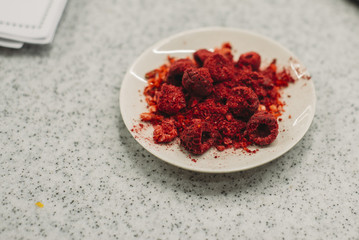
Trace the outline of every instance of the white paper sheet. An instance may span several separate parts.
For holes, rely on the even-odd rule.
[[[0,0],[0,38],[21,42],[37,44],[46,44],[52,41],[58,24],[68,0]]]
[[[0,46],[3,47],[18,49],[22,48],[23,44],[22,42],[18,42],[5,39],[1,39],[0,37]]]
[[[11,25],[15,24],[20,25],[39,26],[44,18],[47,11],[48,6],[51,4],[52,0],[0,0],[0,22]]]

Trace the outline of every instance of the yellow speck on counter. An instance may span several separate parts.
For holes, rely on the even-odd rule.
[[[36,202],[35,205],[40,208],[43,208],[44,206],[44,204],[40,202]]]

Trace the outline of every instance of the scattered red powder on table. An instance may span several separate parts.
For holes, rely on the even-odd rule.
[[[278,71],[275,58],[267,67],[261,68],[261,56],[255,52],[242,53],[237,61],[233,59],[232,48],[229,43],[224,43],[221,48],[216,48],[213,53],[205,49],[200,49],[193,54],[193,58],[176,59],[168,56],[168,62],[144,75],[149,82],[143,91],[147,102],[148,112],[140,114],[141,120],[150,123],[154,126],[154,142],[160,144],[168,143],[179,137],[180,143],[185,149],[193,154],[201,155],[213,146],[220,152],[228,148],[240,148],[249,153],[256,153],[258,149],[249,151],[248,147],[254,144],[260,146],[268,145],[276,139],[278,132],[277,118],[282,115],[284,103],[280,100],[281,96],[278,90],[295,81],[286,69]]]

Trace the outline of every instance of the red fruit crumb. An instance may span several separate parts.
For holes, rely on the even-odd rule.
[[[225,150],[225,146],[221,145],[216,146],[217,150],[220,151],[224,151]]]
[[[221,48],[216,48],[214,51],[214,53],[216,53],[220,54],[230,61],[232,62],[233,61],[232,48],[231,44],[228,42],[222,44]]]
[[[158,93],[157,98],[158,110],[166,114],[171,115],[178,113],[178,112],[186,106],[185,98],[183,93],[180,88],[172,85],[164,84],[163,84],[160,92]]]
[[[162,122],[161,123],[161,124],[155,126],[154,128],[153,137],[155,142],[158,143],[166,143],[170,142],[175,138],[177,137],[178,133],[174,123],[173,120],[166,120]]]
[[[154,78],[155,77],[157,73],[156,70],[153,70],[145,74],[145,78],[147,79]]]

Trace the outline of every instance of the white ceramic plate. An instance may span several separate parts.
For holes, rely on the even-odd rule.
[[[146,50],[134,63],[129,69],[123,81],[120,94],[120,106],[123,119],[130,132],[143,147],[162,160],[176,166],[193,171],[212,173],[219,173],[232,172],[249,169],[264,164],[277,158],[289,150],[304,136],[310,125],[314,116],[316,99],[313,81],[307,79],[308,74],[295,56],[281,45],[266,37],[246,31],[227,28],[204,28],[181,33],[163,40]],[[282,99],[286,102],[285,111],[282,116],[282,120],[279,124],[279,133],[277,138],[270,146],[259,148],[258,152],[254,154],[245,153],[241,150],[228,149],[219,153],[214,147],[199,157],[191,156],[178,145],[179,140],[169,145],[163,145],[155,144],[152,138],[153,127],[144,123],[145,127],[138,131],[138,126],[140,122],[140,113],[148,112],[143,94],[142,95],[146,82],[144,74],[167,62],[167,55],[179,58],[189,56],[196,50],[202,48],[212,49],[220,46],[225,42],[231,42],[236,60],[242,52],[257,51],[262,57],[262,66],[270,63],[273,58],[277,58],[277,66],[291,66],[293,75],[297,78],[296,82],[283,90]],[[255,145],[252,149],[258,149]]]

